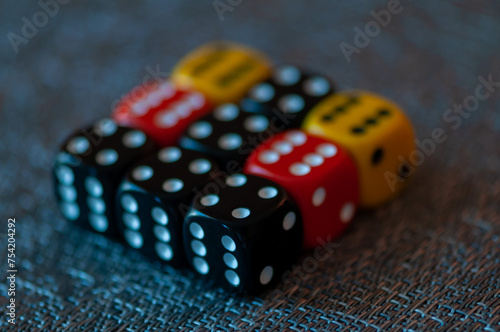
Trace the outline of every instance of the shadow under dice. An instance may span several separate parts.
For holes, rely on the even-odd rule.
[[[272,124],[266,116],[259,114],[244,112],[235,104],[224,104],[215,108],[214,112],[193,123],[181,138],[180,143],[182,147],[198,151],[216,158],[224,169],[230,173],[240,172],[247,157],[256,146],[266,139],[272,136],[274,133],[283,129],[283,127],[271,127]]]
[[[356,160],[360,176],[361,193],[360,204],[365,207],[374,207],[393,198],[409,183],[410,171],[406,161],[411,153],[415,150],[414,133],[410,122],[400,108],[389,100],[375,94],[361,91],[346,91],[330,96],[319,104],[310,112],[303,125],[304,130],[337,142],[350,152]]]
[[[252,87],[248,95],[241,102],[242,107],[245,111],[264,114],[270,117],[276,117],[283,118],[287,128],[297,128],[301,126],[302,122],[308,111],[326,96],[334,91],[333,83],[323,76],[305,73],[296,67],[288,65],[275,69],[271,78]]]
[[[73,133],[64,143],[56,157],[53,168],[56,196],[59,205],[63,215],[68,219],[84,227],[112,237],[117,235],[114,211],[114,202],[116,190],[127,167],[136,160],[154,151],[155,144],[141,131],[125,127],[117,126],[115,122],[109,119],[102,119],[93,126]]]
[[[184,222],[184,239],[186,254],[188,261],[198,274],[203,275],[210,284],[240,293],[256,293],[280,280],[283,272],[292,265],[301,250],[302,242],[302,223],[300,213],[290,197],[281,186],[269,180],[252,175],[234,174],[225,179],[208,183],[193,199],[192,207]]]
[[[215,161],[200,153],[175,147],[165,147],[158,152],[139,161],[130,168],[119,188],[116,200],[117,217],[119,230],[129,245],[149,257],[158,259],[173,266],[180,266],[185,265],[184,249],[181,236],[183,219],[197,188],[201,187],[204,183],[214,178],[219,169]]]
[[[170,81],[165,81],[160,83],[152,83],[136,87],[131,93],[124,97],[113,111],[113,117],[118,123],[142,130],[163,147],[164,146],[176,144],[180,136],[185,130],[188,125],[197,119],[206,114],[211,110],[211,106],[202,93],[196,91],[177,88]]]
[[[261,54],[255,50],[238,44],[225,42],[214,42],[202,46],[196,49],[183,58],[175,67],[171,78],[179,85],[185,87],[193,88],[205,94],[209,100],[216,104],[234,102],[242,98],[249,88],[256,83],[265,79],[270,76],[270,65],[268,60]]]
[[[359,189],[357,169],[355,163],[344,149],[334,143],[324,139],[310,135],[298,130],[289,130],[275,136],[258,147],[249,157],[244,168],[245,173],[258,175],[269,179],[278,183],[285,188],[297,203],[302,215],[304,232],[304,249],[310,249],[332,239],[342,233],[354,216],[358,203]]]

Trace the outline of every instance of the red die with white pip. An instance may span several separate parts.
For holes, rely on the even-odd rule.
[[[289,130],[276,135],[259,146],[249,157],[244,168],[245,173],[254,174],[273,180],[283,186],[295,200],[302,214],[304,231],[303,238],[304,249],[310,249],[342,233],[354,216],[358,204],[359,194],[359,189],[357,169],[355,163],[346,151],[338,145],[330,141],[311,135],[299,130]]]
[[[212,107],[203,94],[197,91],[178,88],[169,81],[164,81],[160,83],[156,82],[136,87],[118,103],[117,107],[113,111],[113,117],[117,123],[142,130],[155,140],[159,145],[164,146],[176,144],[180,136],[187,128],[191,123],[209,112]]]

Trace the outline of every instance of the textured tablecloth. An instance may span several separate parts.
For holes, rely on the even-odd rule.
[[[394,1],[236,1],[121,1],[117,4],[94,1],[60,0],[67,3],[47,8],[54,16],[38,14],[44,10],[36,1],[2,1],[0,5],[1,48],[0,75],[0,156],[1,310],[0,329],[115,331],[183,329],[347,330],[467,330],[494,331],[500,329],[500,143],[500,84],[476,88],[484,80],[500,81],[500,3],[496,1],[401,1],[398,7]],[[215,39],[234,40],[259,48],[277,63],[296,63],[324,73],[337,81],[340,88],[363,88],[383,94],[401,104],[414,123],[419,140],[427,140],[438,127],[444,131],[447,139],[426,155],[411,187],[391,203],[374,211],[360,212],[347,233],[326,248],[303,255],[278,287],[258,297],[241,298],[206,288],[191,272],[167,268],[100,236],[76,228],[61,218],[52,195],[50,164],[60,141],[70,132],[96,118],[107,115],[115,101],[153,71],[163,77],[181,57],[196,46]],[[8,217],[16,217],[16,294],[17,326],[7,324],[6,239]],[[381,14],[378,24],[370,11],[393,10],[390,18]],[[464,111],[455,114],[448,110],[465,103]],[[366,38],[357,36],[357,29],[369,32]]]

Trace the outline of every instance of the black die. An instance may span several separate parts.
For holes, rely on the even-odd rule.
[[[255,114],[241,111],[240,107],[235,104],[224,104],[217,107],[213,113],[209,114],[190,125],[180,140],[180,145],[185,148],[199,151],[216,158],[224,169],[229,173],[240,172],[244,162],[253,149],[264,140],[271,137],[272,135],[285,129],[285,127],[270,120],[267,116],[260,114]]]
[[[300,251],[302,243],[302,221],[298,209],[284,189],[273,181],[252,175],[235,174],[227,177],[224,182],[210,182],[194,197],[191,209],[184,222],[184,244],[188,261],[198,274],[206,276],[208,282],[239,293],[257,293],[280,280],[282,274],[295,260]]]
[[[183,219],[197,188],[201,187],[208,181],[214,178],[219,171],[219,168],[214,160],[201,153],[176,147],[165,147],[158,152],[143,159],[133,165],[127,173],[117,193],[116,210],[119,229],[128,244],[149,257],[158,259],[172,266],[180,266],[185,265],[184,247],[181,234]]]
[[[116,190],[128,166],[136,160],[154,151],[155,147],[154,143],[141,131],[125,127],[117,126],[115,122],[107,118],[99,121],[93,126],[73,133],[63,144],[59,153],[57,154],[53,169],[55,184],[56,199],[64,216],[68,219],[84,227],[111,237],[117,236],[117,230],[114,220],[114,206]]]
[[[299,128],[308,112],[321,100],[329,94],[334,93],[334,85],[330,80],[323,76],[306,73],[294,66],[286,65],[275,69],[271,78],[252,87],[247,97],[241,101],[242,108],[246,111],[263,114],[280,118],[287,128]]]

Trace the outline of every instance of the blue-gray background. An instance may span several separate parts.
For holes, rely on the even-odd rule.
[[[243,1],[220,19],[211,1],[121,1],[117,4],[76,0],[60,6],[57,13],[15,52],[7,36],[11,32],[22,36],[23,16],[30,21],[42,8],[34,1],[3,1],[0,5],[0,140],[0,235],[7,232],[7,217],[15,216],[17,221],[17,328],[102,330],[179,328],[196,329],[264,328],[269,329],[387,329],[393,327],[413,330],[454,328],[491,331],[499,329],[500,201],[500,87],[455,129],[442,118],[447,110],[475,93],[479,75],[500,82],[500,4],[495,1],[401,1],[402,11],[347,63],[339,45],[343,42],[354,45],[355,27],[363,29],[373,18],[369,12],[387,9],[387,1]],[[207,290],[190,272],[174,270],[149,261],[116,243],[73,227],[62,219],[53,200],[49,170],[56,148],[66,135],[89,121],[108,114],[114,101],[146,77],[149,68],[158,68],[165,75],[182,56],[200,44],[216,39],[234,40],[256,47],[277,63],[296,63],[323,73],[335,79],[341,88],[362,88],[381,93],[398,102],[412,119],[419,139],[428,138],[436,127],[445,130],[449,140],[439,145],[419,169],[412,187],[389,205],[359,214],[349,231],[320,259],[312,253],[304,255],[277,290],[258,297],[236,298],[218,290]],[[6,284],[2,281],[0,329],[6,328]],[[6,269],[6,236],[1,236],[0,262],[2,280]]]

